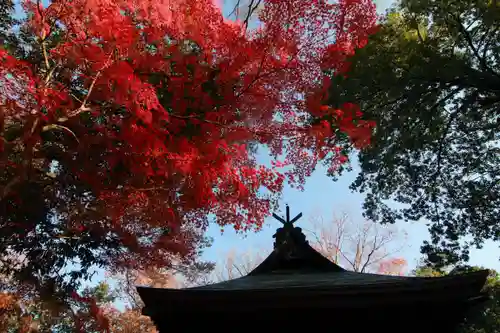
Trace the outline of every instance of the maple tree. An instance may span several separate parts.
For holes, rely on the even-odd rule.
[[[0,254],[8,250],[24,256],[28,264],[14,267],[5,262],[2,269],[49,295],[71,294],[81,279],[90,277],[89,268],[96,265],[113,270],[170,267],[174,261],[193,262],[206,243],[203,233],[211,217],[220,225],[246,230],[260,227],[264,216],[270,212],[285,180],[301,185],[319,160],[327,156],[339,156],[339,150],[330,138],[332,132],[344,132],[359,147],[368,143],[373,123],[358,120],[360,113],[352,103],[336,109],[321,105],[326,93],[322,71],[326,67],[346,71],[345,56],[364,44],[375,26],[375,7],[369,0],[344,0],[334,4],[316,0],[265,1],[259,12],[260,28],[251,30],[238,23],[224,19],[219,8],[208,0],[189,1],[117,0],[55,0],[47,4],[25,0],[22,4],[26,17],[8,22],[2,32],[4,42],[0,50]],[[248,147],[256,143],[268,145],[274,155],[287,155],[271,167],[259,165]],[[309,125],[306,118],[323,113],[334,113],[339,122],[334,126],[323,123]],[[333,157],[332,169],[344,160]],[[279,168],[285,165],[291,169],[285,172]]]

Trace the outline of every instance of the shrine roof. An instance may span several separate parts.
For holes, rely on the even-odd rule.
[[[274,218],[282,223],[283,227],[278,229],[273,237],[275,238],[274,249],[266,259],[246,276],[214,284],[189,288],[184,290],[216,290],[267,290],[287,288],[325,288],[370,286],[407,283],[415,279],[410,277],[384,275],[353,272],[348,271],[326,258],[310,246],[300,228],[292,224],[302,217],[301,213],[294,218],[290,220],[290,209],[286,205],[286,215],[285,219],[273,213]]]
[[[341,272],[324,272],[306,273],[277,272],[270,274],[254,275],[250,275],[214,284],[189,288],[185,288],[191,290],[260,290],[280,288],[319,288],[348,287],[364,285],[396,284],[407,283],[413,280],[411,277],[395,276],[361,273],[345,271]]]
[[[232,298],[244,294],[250,295],[254,298],[264,294],[270,295],[288,293],[295,295],[300,299],[300,294],[320,292],[338,295],[345,294],[376,294],[380,295],[379,299],[384,299],[384,295],[411,292],[424,297],[433,293],[451,292],[452,297],[457,297],[463,294],[464,299],[468,298],[479,293],[485,283],[489,272],[487,270],[458,275],[452,275],[441,277],[415,277],[383,275],[348,271],[332,262],[310,246],[300,228],[293,225],[302,215],[302,213],[290,220],[290,210],[286,206],[286,219],[273,214],[275,218],[283,224],[273,237],[275,238],[274,249],[264,261],[247,275],[239,278],[209,285],[187,288],[181,290],[138,287],[139,294],[144,301],[152,306],[160,301],[163,296],[167,297],[171,300],[178,299],[182,303],[193,297],[201,301],[213,297],[223,297]]]

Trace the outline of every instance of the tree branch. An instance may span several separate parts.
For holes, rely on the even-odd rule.
[[[489,72],[499,78],[500,78],[500,75],[497,73],[491,68],[490,68],[486,62],[485,58],[484,58],[480,56],[478,51],[474,45],[471,37],[469,33],[463,25],[461,20],[459,16],[456,16],[457,24],[458,22],[458,27],[460,31],[466,40],[473,53],[479,62],[481,66],[485,70]]]
[[[97,72],[92,81],[89,87],[88,91],[86,95],[81,103],[80,107],[73,111],[69,113],[66,117],[62,117],[57,120],[59,122],[64,122],[73,117],[83,112],[91,110],[86,105],[94,88],[96,83],[100,76],[103,70],[104,70],[110,66],[112,62],[112,58],[115,52],[111,52],[106,62],[102,68]]]

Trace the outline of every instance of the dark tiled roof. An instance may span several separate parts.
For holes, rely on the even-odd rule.
[[[285,272],[281,273],[277,272],[269,274],[265,274],[252,276],[247,276],[206,286],[187,288],[191,290],[263,290],[281,288],[319,288],[350,287],[364,285],[373,285],[397,283],[414,281],[416,279],[409,277],[393,276],[342,271],[343,272],[309,273],[295,273]]]

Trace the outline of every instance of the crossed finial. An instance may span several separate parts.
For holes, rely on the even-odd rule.
[[[274,248],[284,252],[287,259],[291,259],[300,256],[300,251],[299,249],[300,245],[306,243],[305,235],[302,232],[300,227],[294,227],[293,223],[302,217],[302,213],[300,213],[290,221],[290,210],[288,205],[286,205],[286,220],[275,214],[273,214],[273,217],[282,223],[283,227],[277,229],[276,233],[272,237],[276,239],[274,243]]]
[[[288,205],[286,205],[286,220],[285,220],[279,216],[273,213],[273,217],[282,223],[284,226],[293,227],[293,223],[295,222],[302,217],[302,213],[300,213],[295,217],[291,220],[290,219],[290,209]]]

